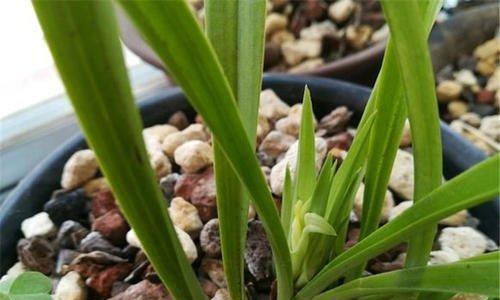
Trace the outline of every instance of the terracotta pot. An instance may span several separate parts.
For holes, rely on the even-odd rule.
[[[0,251],[1,255],[0,266],[0,273],[4,273],[16,261],[16,243],[21,237],[20,225],[22,221],[42,210],[44,203],[49,200],[53,191],[60,188],[60,181],[64,164],[75,151],[87,148],[84,138],[79,134],[60,147],[37,166],[31,173],[26,176],[10,194],[0,209]],[[370,93],[370,89],[357,85],[335,80],[303,76],[277,75],[267,75],[263,83],[263,88],[271,88],[285,101],[291,104],[301,101],[304,87],[307,84],[311,91],[314,109],[317,117],[322,117],[338,106],[346,106],[355,113],[353,122],[358,122],[362,114]],[[182,110],[193,120],[195,113],[179,88],[172,88],[156,91],[138,103],[145,127],[163,123],[175,112]],[[447,179],[454,177],[485,158],[485,155],[442,123],[441,128],[443,144],[444,174]],[[479,229],[498,242],[499,206],[499,199],[491,201],[470,209],[471,214],[482,221]]]

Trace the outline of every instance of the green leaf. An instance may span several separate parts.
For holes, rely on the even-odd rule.
[[[324,215],[330,191],[333,178],[333,174],[336,167],[336,161],[334,167],[333,162],[332,154],[328,154],[320,172],[315,188],[310,201],[311,203],[309,209],[309,211],[320,215]]]
[[[365,277],[345,284],[332,290],[321,294],[313,298],[315,300],[322,300],[333,299],[340,300],[357,298],[363,296],[381,294],[395,294],[407,292],[434,292],[457,293],[468,293],[481,294],[496,297],[500,297],[499,275],[500,261],[498,260],[485,260],[474,262],[460,262],[449,264],[425,267],[416,267]]]
[[[205,2],[206,24],[207,35],[212,43],[236,98],[245,128],[253,146],[255,146],[259,101],[262,74],[265,7],[265,1],[214,1],[210,0]],[[249,196],[244,189],[218,143],[214,143],[214,151],[215,173],[217,193],[217,204],[224,270],[231,299],[244,299],[244,263],[243,259],[247,226],[247,220],[249,201]]]
[[[14,280],[10,286],[9,293],[12,295],[18,295],[37,294],[44,293],[46,294],[50,292],[52,288],[52,283],[50,279],[44,275],[38,272],[23,272]]]
[[[0,293],[0,300],[13,300],[9,297],[10,296],[1,292]]]
[[[326,266],[308,283],[300,290],[295,299],[300,300],[310,299],[322,291],[353,267],[382,253],[394,246],[404,241],[427,226],[435,224],[444,218],[466,208],[472,207],[487,201],[500,193],[497,173],[500,162],[500,153],[484,161],[451,180],[416,203],[400,215],[359,242],[333,260]]]
[[[162,280],[167,286],[170,293],[177,299],[205,299],[203,292],[178,240],[176,232],[167,212],[166,202],[158,186],[146,152],[141,132],[142,126],[139,114],[133,100],[118,36],[118,32],[111,2],[107,1],[40,1],[36,0],[33,4],[61,77],[74,107],[81,126],[89,144],[96,154],[101,169],[108,180],[127,220],[138,236],[149,259]]]
[[[426,27],[421,14],[417,13],[426,11],[414,0],[398,2],[383,0],[382,5],[385,17],[388,23],[401,75],[406,97],[412,137],[413,152],[415,159],[415,182],[414,201],[416,202],[442,184],[442,152],[438,111],[431,60],[427,45]],[[436,228],[432,226],[410,240],[406,265],[410,266],[425,265],[431,250]]]
[[[361,223],[360,240],[367,236],[378,228],[384,199],[394,160],[399,144],[402,130],[406,116],[406,108],[404,104],[404,90],[400,72],[398,68],[393,41],[389,39],[380,72],[373,92],[375,107],[379,113],[371,131],[369,155],[367,161],[367,169],[365,177],[365,185]],[[440,7],[440,1],[423,1],[419,4],[424,8],[423,20],[427,36],[432,28],[436,11],[440,11],[435,7]],[[366,264],[362,264],[351,276],[355,278],[360,276]]]
[[[293,213],[293,189],[291,176],[289,167],[286,167],[284,184],[282,197],[281,216],[281,222],[285,233],[288,239],[293,216],[292,211]]]
[[[120,4],[148,42],[169,69],[170,73],[183,89],[188,99],[197,112],[201,114],[238,176],[253,200],[270,242],[273,252],[278,283],[278,299],[289,299],[293,294],[290,255],[285,235],[280,222],[279,215],[256,157],[249,137],[244,126],[240,115],[230,86],[212,48],[209,44],[190,9],[184,1],[131,1],[119,0]]]
[[[314,117],[312,107],[310,92],[307,85],[304,90],[299,138],[299,143],[296,166],[296,172],[294,180],[295,182],[295,199],[306,201],[310,198],[313,192],[316,181],[315,154]]]

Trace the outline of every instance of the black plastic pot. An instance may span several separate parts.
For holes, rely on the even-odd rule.
[[[16,258],[15,246],[21,236],[20,223],[25,219],[40,211],[44,203],[49,200],[52,192],[59,188],[60,177],[65,162],[75,151],[86,147],[83,137],[79,135],[73,138],[48,157],[44,161],[19,183],[17,187],[8,197],[0,210],[0,243],[1,263],[0,270],[3,274],[14,262]],[[311,90],[315,113],[320,117],[338,106],[345,105],[354,111],[356,122],[361,116],[370,92],[368,88],[335,80],[307,77],[302,77],[279,75],[266,76],[263,84],[263,88],[271,88],[283,99],[290,103],[295,103],[301,101],[304,85],[307,84]],[[139,103],[145,127],[160,123],[164,123],[170,115],[179,110],[185,111],[190,117],[194,117],[194,112],[179,89],[160,90]],[[443,124],[442,129],[444,148],[444,170],[446,178],[451,178],[466,169],[485,158],[481,152],[473,147]],[[498,241],[499,201],[495,200],[484,204],[471,210],[472,214],[481,220],[481,225],[480,229],[492,238]]]

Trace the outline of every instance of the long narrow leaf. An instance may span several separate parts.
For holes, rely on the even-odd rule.
[[[497,154],[449,181],[445,184],[425,197],[394,219],[337,257],[326,266],[304,287],[297,293],[296,300],[310,299],[322,291],[353,267],[380,254],[408,238],[413,234],[422,230],[422,226],[436,224],[440,220],[459,211],[487,201],[500,193],[500,187],[498,183],[498,166],[500,162],[500,154]]]
[[[253,147],[256,139],[257,116],[262,73],[265,6],[265,1],[214,1],[210,0],[205,2],[206,24],[207,35],[212,43],[236,98],[245,128]],[[221,244],[224,267],[229,292],[233,300],[244,299],[244,263],[243,259],[247,226],[247,215],[249,203],[249,197],[224,154],[218,143],[214,143],[214,151],[215,173],[217,193],[217,206],[220,225]],[[236,24],[236,26],[226,26],[229,24]]]
[[[423,11],[416,0],[411,0],[399,2],[394,2],[383,0],[382,5],[390,30],[405,90],[412,137],[413,152],[415,159],[415,181],[414,202],[418,201],[424,196],[440,186],[442,179],[442,152],[439,119],[430,54],[427,48],[426,27],[418,11]],[[435,233],[435,227],[431,227],[410,240],[406,264],[409,266],[426,265]]]
[[[134,1],[118,0],[131,19],[168,68],[171,74],[184,90],[188,99],[195,109],[200,113],[231,164],[236,173],[253,200],[270,242],[275,260],[275,266],[278,283],[278,299],[290,299],[293,292],[292,283],[291,260],[287,243],[273,199],[254,153],[254,149],[246,131],[239,113],[229,84],[216,58],[214,51],[206,39],[194,16],[184,1]]]
[[[404,93],[401,75],[398,68],[394,46],[390,38],[385,52],[382,67],[374,90],[376,107],[379,114],[373,125],[370,141],[370,148],[365,179],[365,185],[361,223],[360,240],[364,238],[377,229],[379,222],[386,191],[395,156],[397,151],[406,113],[404,102]],[[427,36],[431,29],[437,9],[440,5],[440,1],[422,1],[418,3],[422,7],[425,30]],[[359,277],[366,264],[362,264],[353,274],[354,278]]]
[[[312,194],[314,189],[316,179],[315,160],[315,154],[314,117],[312,107],[310,92],[307,86],[306,86],[304,91],[301,120],[299,136],[299,143],[296,167],[296,175],[294,179],[296,189],[295,192],[295,198],[302,201],[307,201]]]
[[[133,100],[124,63],[111,3],[107,1],[33,1],[34,7],[60,74],[74,107],[87,140],[97,156],[101,169],[108,180],[127,220],[137,234],[149,259],[173,296],[178,299],[205,299],[202,290],[177,238],[176,232],[169,218],[165,201],[156,183],[156,179],[150,165],[141,133],[141,120]]]
[[[497,258],[493,260],[483,260],[471,262],[460,262],[449,264],[426,267],[417,267],[384,273],[355,280],[332,290],[321,294],[313,298],[313,300],[326,300],[333,299],[340,300],[357,298],[363,296],[381,294],[397,294],[407,292],[432,292],[457,293],[469,293],[480,294],[495,297],[500,297],[499,274],[500,262]]]

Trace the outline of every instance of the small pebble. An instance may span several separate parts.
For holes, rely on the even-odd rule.
[[[216,195],[215,180],[213,170],[213,168],[207,168],[202,174],[182,174],[176,184],[174,189],[175,191],[175,195],[183,198],[191,202],[198,210],[200,217],[203,222],[207,222],[217,216]]]
[[[218,289],[213,298],[210,299],[212,300],[231,300],[230,295],[227,289]]]
[[[174,188],[177,181],[180,176],[178,173],[172,173],[168,175],[160,179],[160,180],[159,184],[165,198],[170,201],[174,196]]]
[[[460,116],[460,119],[469,125],[474,127],[477,128],[480,126],[481,122],[481,117],[477,114],[473,112],[469,112]]]
[[[459,71],[454,73],[454,76],[455,80],[464,86],[469,87],[475,86],[478,84],[477,79],[473,72],[467,69],[463,69]]]
[[[26,238],[29,238],[35,236],[48,236],[54,234],[56,230],[56,228],[49,216],[46,212],[41,212],[33,216],[24,220],[21,224],[21,230]]]
[[[200,234],[200,244],[201,248],[208,256],[215,257],[220,257],[221,253],[221,245],[219,231],[219,219],[212,219],[205,224]]]
[[[290,110],[290,106],[278,97],[274,91],[270,89],[266,89],[260,93],[259,114],[260,114],[271,120],[276,120],[283,117],[287,116]]]
[[[413,199],[414,183],[414,176],[413,155],[410,153],[403,150],[398,150],[395,159],[391,173],[389,181],[389,187],[400,196],[406,200]]]
[[[347,42],[352,48],[356,50],[360,50],[366,47],[366,46],[370,40],[373,30],[371,26],[367,26],[361,25],[359,26],[349,25],[346,30],[346,38]]]
[[[480,128],[479,128],[481,132],[493,139],[494,141],[499,142],[500,142],[500,115],[494,115],[492,116],[484,117],[481,122]]]
[[[249,225],[246,243],[245,259],[249,272],[255,277],[257,281],[268,279],[272,276],[272,254],[270,245],[265,233],[263,226],[259,220],[251,220],[248,225]]]
[[[403,131],[400,143],[400,148],[403,148],[410,147],[412,142],[411,137],[411,131],[410,124],[408,119],[406,119],[405,122],[403,129]]]
[[[48,275],[54,270],[55,266],[55,261],[56,251],[48,240],[40,237],[31,237],[33,238],[19,240],[17,247],[17,252],[20,260],[29,270],[41,272],[42,273]]]
[[[286,29],[286,28],[288,24],[288,20],[286,16],[276,13],[271,13],[266,17],[265,24],[265,33],[266,35],[270,35],[275,32]]]
[[[381,213],[380,222],[387,222],[391,211],[394,206],[394,200],[391,192],[387,189],[385,196],[383,204]],[[355,196],[354,203],[354,207],[353,209],[359,219],[361,218],[363,205],[363,201],[365,185],[361,183]]]
[[[288,135],[278,131],[270,131],[261,143],[259,147],[259,151],[263,152],[268,156],[272,158],[276,158],[280,155],[287,151],[290,147],[296,140],[295,136]]]
[[[476,256],[485,252],[488,242],[484,235],[473,229],[469,227],[447,227],[442,230],[441,234],[438,239],[440,245],[442,250],[449,251],[453,251],[462,259],[468,258]]]
[[[77,249],[82,239],[88,235],[90,231],[79,223],[71,220],[68,220],[63,223],[60,228],[56,239],[58,244],[61,248],[72,249]]]
[[[127,289],[111,298],[109,300],[168,300],[172,299],[170,298],[167,291],[162,284],[154,284],[147,280],[142,280],[140,282],[130,286]]]
[[[122,263],[114,265],[108,267],[96,274],[90,277],[86,281],[86,285],[94,291],[101,297],[108,298],[111,294],[112,287],[115,282],[123,279],[130,273],[132,266],[130,263]]]
[[[315,58],[320,56],[322,48],[322,44],[320,40],[300,39],[298,40],[286,42],[281,45],[282,54],[285,61],[288,65],[293,66],[297,65],[305,59],[310,58]]]
[[[84,184],[83,187],[86,196],[92,198],[95,194],[99,193],[104,192],[110,192],[111,190],[110,186],[105,177],[100,177],[91,180]]]
[[[126,221],[118,209],[114,209],[94,220],[92,224],[92,230],[98,232],[105,238],[113,244],[119,246],[125,245],[125,236],[129,229],[129,227]]]
[[[451,117],[455,119],[458,118],[464,114],[468,112],[469,109],[467,104],[463,102],[459,101],[455,101],[448,103],[447,107],[449,114],[450,112]]]
[[[219,288],[216,284],[205,278],[201,277],[199,278],[200,284],[205,295],[206,295],[210,298],[214,297]]]
[[[391,209],[389,213],[389,217],[388,220],[391,221],[409,208],[413,205],[413,201],[402,201]]]
[[[195,173],[213,163],[213,151],[210,145],[204,142],[193,140],[194,141],[189,141],[183,144],[176,149],[174,155],[176,163],[187,173]]]
[[[161,178],[167,175],[171,172],[172,167],[170,162],[167,156],[165,156],[163,152],[160,148],[159,150],[155,151],[149,153],[149,157],[151,166],[153,169],[157,178]]]
[[[430,258],[428,262],[428,265],[437,265],[451,263],[460,260],[460,258],[454,251],[450,250],[436,250],[430,252]]]
[[[211,281],[217,285],[218,287],[223,288],[227,287],[222,261],[217,259],[208,258],[204,258],[201,262],[201,270],[209,277]]]
[[[94,218],[98,218],[108,212],[118,208],[113,193],[110,191],[101,191],[103,192],[98,192],[93,195],[91,201],[91,213]]]
[[[171,125],[167,124],[162,124],[164,125],[156,125],[143,129],[142,133],[144,137],[144,139],[151,139],[160,144],[161,144],[166,137],[171,134],[175,132],[179,132],[177,128]]]
[[[203,224],[199,216],[198,211],[195,206],[185,200],[181,197],[176,197],[170,202],[169,213],[172,221],[175,226],[192,235],[197,236],[197,235],[203,226]]]
[[[54,300],[87,300],[87,290],[84,282],[80,275],[77,272],[71,271],[61,278],[55,290]]]
[[[188,127],[189,125],[189,121],[185,113],[181,111],[178,111],[172,115],[168,120],[168,124],[169,124],[176,127],[178,130],[182,130]]]
[[[96,251],[101,251],[109,253],[115,255],[121,255],[121,250],[117,247],[112,244],[107,240],[98,232],[92,231],[85,238],[81,240],[78,250],[82,252],[87,252],[85,253]]]
[[[458,98],[462,92],[463,88],[462,85],[455,81],[450,80],[446,80],[439,83],[436,90],[438,100],[442,102],[447,102],[458,99]]]
[[[344,22],[348,20],[356,8],[356,4],[351,0],[339,0],[330,5],[328,9],[328,15],[332,20],[338,24],[344,23]]]
[[[60,249],[60,250],[57,256],[56,265],[56,274],[64,274],[69,268],[68,266],[72,263],[74,259],[79,255],[82,253],[73,250],[65,249]]]
[[[84,189],[80,189],[56,195],[53,199],[49,200],[44,206],[44,211],[47,212],[50,218],[55,224],[55,225],[60,226],[64,221],[69,220],[79,221],[77,222],[83,223],[87,222],[87,211],[88,213],[87,203],[88,197],[87,199],[83,190]]]
[[[321,119],[318,125],[318,129],[324,129],[328,135],[330,135],[345,131],[346,127],[350,120],[353,114],[348,108],[344,106],[340,106],[333,110],[327,115]]]
[[[81,150],[74,153],[65,164],[61,180],[61,186],[65,189],[72,189],[80,186],[94,177],[97,173],[99,168],[97,160],[92,150],[87,149],[85,150]]]

